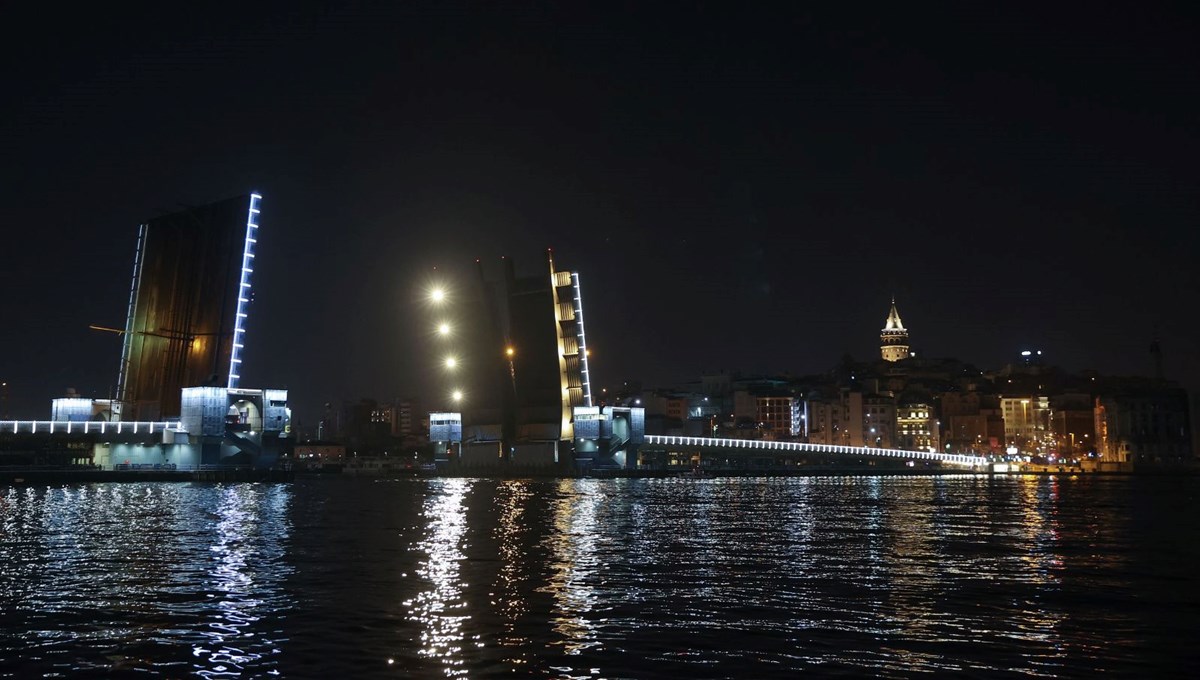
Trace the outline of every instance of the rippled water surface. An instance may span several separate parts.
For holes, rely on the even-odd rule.
[[[0,675],[11,677],[72,676],[341,677],[393,676],[792,677],[800,674],[894,676],[926,671],[963,676],[1193,676],[1200,621],[1200,533],[1194,480],[1161,478],[818,477],[778,479],[513,481],[448,479],[390,481],[318,480],[281,484],[144,483],[0,487]]]

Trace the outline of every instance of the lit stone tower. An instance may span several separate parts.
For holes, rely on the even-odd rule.
[[[881,352],[883,360],[894,362],[909,357],[908,332],[903,326],[893,298],[890,310],[885,326],[881,332]]]

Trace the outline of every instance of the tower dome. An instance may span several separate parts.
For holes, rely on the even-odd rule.
[[[894,362],[909,357],[908,331],[904,328],[893,298],[888,316],[881,332],[881,355],[884,360]]]

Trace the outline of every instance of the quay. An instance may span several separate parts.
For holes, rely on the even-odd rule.
[[[50,484],[112,482],[287,482],[296,479],[292,470],[219,467],[192,469],[102,469],[82,467],[38,468],[19,467],[0,469],[0,485],[25,484]]]

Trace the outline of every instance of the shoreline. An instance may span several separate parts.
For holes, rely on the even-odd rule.
[[[964,476],[1011,477],[1031,476],[1100,477],[1200,477],[1200,469],[1184,469],[1172,468],[1125,471],[1036,470],[1009,472],[992,472],[984,470],[942,470],[886,469],[845,467],[801,470],[721,470],[696,474],[685,471],[655,470],[614,470],[594,471],[585,475],[566,475],[556,472],[537,473],[526,470],[511,472],[455,470],[429,473],[335,474],[281,470],[248,470],[244,469],[187,471],[39,470],[0,470],[0,485],[56,484],[110,482],[200,482],[223,483],[254,482],[289,482],[307,480],[394,481],[415,479],[456,478],[510,480],[521,479],[556,480],[577,479],[659,479],[708,480],[728,478],[849,477],[913,477]]]
[[[296,476],[292,471],[278,470],[229,469],[189,471],[165,470],[146,471],[69,469],[61,470],[34,469],[28,470],[11,469],[0,471],[0,485],[63,483],[125,482],[292,482]]]

